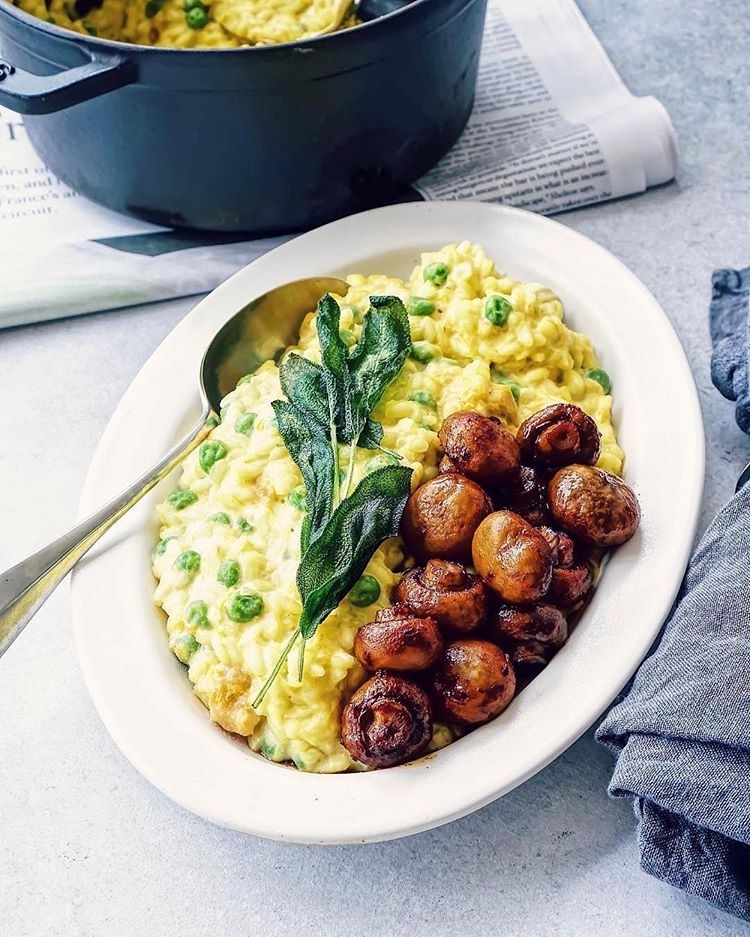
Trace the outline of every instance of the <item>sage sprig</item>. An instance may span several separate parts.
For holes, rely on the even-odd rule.
[[[319,536],[310,545],[302,558],[297,575],[297,583],[303,604],[299,627],[302,638],[306,640],[313,636],[319,625],[338,605],[360,577],[376,549],[384,540],[397,534],[401,517],[410,492],[412,469],[395,465],[377,469],[363,478],[352,494],[341,502]]]
[[[272,402],[279,431],[292,458],[300,469],[306,488],[306,512],[300,536],[301,558],[296,581],[302,603],[300,622],[253,704],[257,708],[298,640],[302,640],[298,677],[303,674],[305,644],[356,583],[379,544],[396,533],[411,487],[412,469],[397,465],[384,466],[366,475],[351,493],[356,448],[380,449],[384,430],[370,415],[403,365],[412,347],[408,316],[401,300],[391,296],[372,296],[358,343],[351,350],[340,336],[340,309],[333,297],[326,293],[317,307],[316,328],[322,356],[320,365],[292,352],[285,356],[279,368],[281,388],[287,399]],[[349,447],[346,477],[340,478],[339,445]]]

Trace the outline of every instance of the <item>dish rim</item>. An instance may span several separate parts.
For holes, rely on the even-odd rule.
[[[358,236],[370,235],[372,263],[383,254],[372,253],[387,232],[401,247],[387,243],[393,253],[409,251],[406,244],[443,226],[458,230],[499,226],[498,240],[512,232],[521,242],[530,235],[535,250],[547,240],[547,250],[561,263],[568,254],[586,256],[591,277],[613,274],[624,294],[641,300],[651,339],[638,362],[619,376],[627,395],[634,393],[635,374],[654,359],[654,344],[669,351],[667,365],[653,376],[657,389],[669,379],[680,379],[658,403],[678,418],[680,432],[669,424],[655,436],[648,422],[638,430],[680,464],[680,477],[661,492],[671,497],[669,527],[663,522],[661,501],[651,516],[644,510],[644,532],[615,554],[591,603],[568,643],[502,716],[441,751],[404,766],[362,774],[316,775],[283,768],[249,752],[240,742],[227,747],[224,734],[211,724],[183,674],[179,676],[216,743],[197,727],[195,705],[181,713],[185,693],[174,693],[167,702],[171,727],[197,742],[206,762],[214,757],[238,777],[214,776],[197,759],[187,760],[194,774],[175,768],[170,759],[184,757],[171,735],[160,737],[162,747],[137,732],[152,732],[154,721],[132,725],[132,704],[145,706],[145,701],[120,699],[108,700],[118,670],[102,640],[95,608],[102,608],[101,574],[118,582],[116,556],[145,531],[136,518],[148,515],[160,495],[153,492],[105,540],[74,574],[72,586],[76,647],[87,687],[109,733],[134,766],[158,788],[186,808],[219,824],[274,839],[330,844],[386,840],[419,832],[468,814],[513,789],[557,757],[594,722],[630,678],[651,645],[677,593],[697,525],[704,470],[704,434],[696,388],[683,349],[664,312],[645,287],[618,259],[594,242],[557,221],[505,206],[460,202],[407,203],[376,209],[334,222],[295,238],[252,262],[199,302],[163,341],[136,376],[111,419],[94,456],[81,499],[81,517],[113,493],[112,464],[123,435],[121,429],[137,418],[140,397],[164,360],[184,357],[184,345],[198,332],[233,315],[231,294],[253,283],[249,295],[255,295],[280,282],[309,274],[309,265],[323,245],[338,245],[351,253]],[[599,668],[610,674],[605,687],[586,699],[585,715],[572,720],[566,710],[548,745],[518,733],[518,726],[531,728],[540,715],[565,701],[575,709],[580,700],[570,696],[572,677],[593,646],[600,647],[602,634],[589,634],[605,613],[639,607],[639,595],[630,595],[615,575],[618,569],[642,568],[647,558],[659,565],[660,576],[646,570],[648,622],[627,645],[627,664]],[[243,797],[240,781],[251,780],[272,800],[260,809]],[[482,758],[500,753],[517,762],[511,772],[503,762],[496,777]],[[284,792],[303,786],[308,812],[284,800]],[[335,275],[359,261],[352,259],[316,272]],[[562,297],[568,319],[583,314]],[[285,273],[287,256],[300,259],[292,275]],[[445,239],[427,234],[426,251]],[[506,751],[512,741],[521,741],[526,752]],[[485,245],[488,255],[505,268],[494,247]],[[197,780],[216,782],[208,796]],[[645,391],[638,389],[634,401],[643,407]],[[634,344],[633,328],[619,342]],[[652,471],[645,475],[653,485],[659,477]],[[466,786],[456,791],[449,784],[458,780]],[[602,675],[586,672],[599,686]],[[612,360],[605,354],[603,363],[611,372]],[[404,802],[420,809],[404,812]],[[107,678],[100,670],[102,662],[108,665]],[[218,754],[218,741],[227,749]]]

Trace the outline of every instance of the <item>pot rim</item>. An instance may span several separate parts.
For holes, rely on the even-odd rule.
[[[416,11],[431,3],[437,4],[440,0],[413,0],[404,7],[370,21],[332,32],[294,41],[264,45],[250,45],[237,48],[189,48],[152,46],[80,34],[42,19],[17,7],[9,0],[0,0],[0,14],[9,15],[35,30],[69,42],[78,42],[86,47],[117,51],[123,54],[135,52],[151,54],[165,54],[171,57],[195,54],[234,56],[252,55],[266,57],[291,51],[308,52],[310,47],[330,44],[339,45],[349,41],[348,36],[359,34],[366,30],[387,28],[388,24],[404,17],[418,15]],[[468,6],[478,0],[464,0],[464,5]]]

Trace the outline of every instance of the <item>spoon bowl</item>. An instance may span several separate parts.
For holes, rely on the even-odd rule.
[[[327,293],[345,294],[349,287],[344,280],[328,277],[297,280],[278,287],[253,300],[237,313],[218,331],[209,345],[201,363],[200,376],[204,397],[213,412],[219,413],[222,399],[235,388],[241,377],[254,371],[264,362],[277,359],[282,351],[295,341],[304,317],[315,307],[322,296]]]
[[[294,281],[275,288],[249,302],[220,328],[210,343],[203,357],[200,370],[201,415],[189,432],[158,462],[122,493],[60,538],[0,575],[0,657],[5,652],[57,585],[103,534],[149,491],[178,466],[184,457],[204,440],[211,428],[213,415],[219,413],[223,397],[233,389],[241,377],[256,370],[265,361],[277,359],[284,349],[294,341],[304,318],[327,292],[345,294],[349,286],[342,279],[317,277]]]

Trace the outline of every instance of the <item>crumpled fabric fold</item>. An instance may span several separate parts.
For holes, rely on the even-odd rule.
[[[609,712],[597,731],[597,739],[617,754],[617,761],[609,792],[614,797],[632,797],[638,822],[638,841],[642,868],[651,875],[707,900],[738,917],[750,920],[750,485],[746,485],[719,511],[700,541],[690,561],[678,598],[652,653],[641,666],[628,691]],[[750,270],[721,270],[714,273],[710,318],[713,347],[712,378],[722,394],[736,403],[736,421],[745,432],[750,432],[750,395],[748,385],[748,307],[750,300]]]

